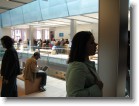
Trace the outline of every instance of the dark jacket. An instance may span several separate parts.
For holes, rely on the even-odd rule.
[[[1,71],[1,76],[2,76],[7,80],[8,80],[12,77],[15,77],[20,74],[20,67],[19,62],[18,55],[15,49],[13,48],[14,47],[10,48],[6,50],[2,60]]]

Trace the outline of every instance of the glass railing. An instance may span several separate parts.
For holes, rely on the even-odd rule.
[[[49,47],[45,47],[31,46],[27,46],[25,49],[22,44],[21,46],[20,44],[19,48],[17,45],[14,45],[14,46],[16,49],[18,53],[19,59],[25,60],[26,59],[32,56],[34,52],[40,52],[41,56],[41,58],[37,61],[48,61],[46,62],[50,64],[52,63],[64,65],[67,65],[68,53],[69,55],[70,48],[60,47],[51,47],[53,48]]]
[[[53,76],[59,78],[65,79],[65,76],[67,68],[67,62],[70,50],[70,48],[68,47],[51,47],[53,48],[47,47],[42,47],[32,46],[28,46],[24,47],[23,45],[20,45],[18,48],[17,45],[14,45],[14,46],[17,51],[20,63],[20,66],[23,70],[24,64],[28,58],[33,57],[31,56],[35,53],[33,52],[40,52],[41,56],[39,60],[37,60],[38,67],[43,67],[47,66],[49,67],[47,71],[47,74],[51,76]],[[91,61],[95,61],[96,65],[96,70],[97,68],[97,53],[95,56],[91,56],[89,57]],[[1,60],[3,56],[5,51],[1,45],[0,47],[0,58]]]
[[[67,66],[68,54],[69,56],[70,48],[68,47],[44,47],[32,46],[28,46],[24,47],[23,45],[20,45],[18,48],[17,45],[14,45],[14,46],[18,53],[19,60],[25,62],[27,58],[30,58],[34,53],[35,52],[40,52],[41,56],[42,57],[38,60],[38,64],[40,64],[41,66],[42,63],[46,65],[49,64],[56,64],[64,66]],[[90,59],[91,61],[95,61],[96,65],[96,69],[97,68],[97,64],[98,58],[97,53],[95,56],[91,56]],[[1,60],[3,56],[5,51],[1,45],[0,47],[0,58]]]

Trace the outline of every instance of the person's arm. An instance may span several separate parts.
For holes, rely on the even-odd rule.
[[[85,68],[84,64],[79,63],[81,64],[76,64],[76,65],[72,67],[70,71],[71,71],[69,77],[68,75],[67,85],[68,85],[67,89],[67,93],[69,97],[87,97],[92,96],[97,97],[102,96],[102,93],[99,87],[97,87],[99,86],[95,84],[87,88],[84,88],[85,84],[86,76],[87,75],[86,71],[83,71],[88,69],[86,68]]]
[[[32,61],[31,66],[31,70],[34,74],[35,73],[38,71],[37,65],[37,62],[36,61]]]

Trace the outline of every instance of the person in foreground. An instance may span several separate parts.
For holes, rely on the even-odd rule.
[[[18,74],[19,76],[20,72],[20,68],[18,56],[17,52],[14,47],[14,45],[13,47],[14,42],[12,38],[8,36],[3,36],[1,39],[2,46],[5,48],[6,48],[6,50],[3,57],[2,61],[1,72],[1,76],[3,76],[2,82],[1,97],[16,97],[18,96],[17,87],[17,83],[16,78]]]
[[[102,97],[102,94],[103,84],[98,75],[96,71],[95,64],[95,62],[89,60],[89,56],[91,55],[95,55],[96,49],[97,44],[95,42],[94,37],[92,33],[88,31],[83,31],[76,33],[74,37],[73,37],[71,49],[69,56],[68,63],[69,64],[67,69],[66,78],[66,86],[67,96],[70,97]]]
[[[35,79],[39,77],[43,78],[41,80],[40,86],[40,90],[41,92],[45,91],[44,85],[45,86],[46,85],[46,81],[47,75],[45,72],[39,72],[39,68],[37,68],[37,61],[40,57],[40,53],[39,52],[35,52],[32,57],[26,60],[25,69],[24,67],[23,73],[24,71],[24,76],[25,80],[30,80],[28,81],[34,82]]]

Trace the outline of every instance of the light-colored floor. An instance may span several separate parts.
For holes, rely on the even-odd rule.
[[[24,81],[18,79],[17,82],[18,89],[18,93],[19,97],[66,97],[66,82],[63,80],[55,78],[48,76],[47,75],[47,80],[46,91],[44,92],[38,92],[27,95],[25,95],[24,90],[25,92],[24,87],[25,89],[24,85]],[[64,59],[68,59],[68,55],[62,54],[53,55],[49,54],[50,58],[51,57]],[[40,55],[44,56],[47,56],[48,54],[43,53]],[[17,52],[25,53],[26,52],[21,50]],[[0,90],[1,88],[1,78],[0,80]],[[33,52],[28,52],[29,54],[33,54]],[[97,60],[92,60],[95,61],[97,64]],[[1,60],[0,62],[0,67],[1,65]]]
[[[62,80],[48,76],[47,77],[47,83],[45,87],[46,89],[46,91],[42,92],[38,92],[27,95],[25,95],[24,90],[24,81],[18,79],[17,81],[18,91],[18,96],[21,97],[66,97],[66,82],[63,80]],[[1,88],[1,78],[0,80],[0,90]]]

